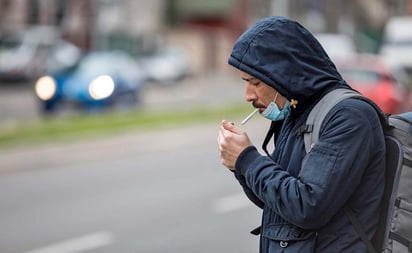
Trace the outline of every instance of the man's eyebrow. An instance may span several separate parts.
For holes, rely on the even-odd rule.
[[[257,78],[253,77],[248,77],[250,78],[245,77],[241,77],[241,79],[248,82],[256,80],[259,80]]]

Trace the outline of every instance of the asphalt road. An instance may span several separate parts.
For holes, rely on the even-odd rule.
[[[260,211],[245,198],[232,174],[219,164],[216,140],[219,122],[203,125],[196,125],[150,132],[128,132],[118,135],[64,142],[52,142],[36,146],[24,145],[0,150],[0,253],[79,253],[83,252],[116,253],[140,252],[144,253],[171,252],[181,253],[258,252],[258,239],[248,233],[260,223]],[[258,115],[243,127],[250,132],[252,140],[259,145],[268,123]],[[228,119],[238,122],[242,119]]]
[[[258,239],[247,232],[260,223],[260,212],[243,195],[232,174],[219,164],[216,143],[218,122],[208,125],[199,125],[148,133],[130,132],[119,135],[62,142],[52,142],[39,145],[20,145],[0,150],[0,252],[7,253],[146,252],[255,252],[258,247]],[[152,85],[145,89],[143,106],[155,110],[176,110],[202,106],[212,106],[241,101],[243,92],[236,77],[224,75],[212,75],[199,78],[193,78],[177,84],[166,86]],[[41,120],[36,100],[30,87],[22,85],[14,87],[9,85],[0,88],[0,124],[17,123],[27,120]],[[265,124],[257,118],[249,123],[246,129],[266,128]],[[241,119],[233,119],[236,123]]]

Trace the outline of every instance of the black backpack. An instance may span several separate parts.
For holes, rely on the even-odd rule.
[[[386,162],[384,199],[382,205],[378,229],[372,240],[368,239],[362,226],[357,219],[349,209],[345,209],[346,214],[362,239],[367,245],[370,253],[379,252],[384,252],[403,253],[412,252],[412,112],[395,115],[385,115],[377,105],[369,99],[352,90],[346,89],[336,89],[326,94],[315,106],[310,113],[306,122],[304,134],[304,138],[306,153],[318,141],[320,128],[323,120],[332,107],[342,100],[349,98],[355,98],[363,100],[373,105],[380,116],[384,131],[386,146]]]

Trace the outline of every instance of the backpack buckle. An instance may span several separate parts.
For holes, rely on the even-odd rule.
[[[301,136],[306,133],[311,133],[313,131],[314,125],[310,125],[306,124],[307,125],[302,125],[297,131],[298,136]]]

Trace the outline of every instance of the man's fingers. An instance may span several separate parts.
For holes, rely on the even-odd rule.
[[[223,146],[229,142],[231,142],[234,137],[234,133],[230,130],[228,130],[222,126],[219,132],[219,134],[218,138],[220,146]]]
[[[219,148],[221,148],[225,138],[222,130],[220,130],[218,134],[218,138],[217,138],[219,146]]]
[[[223,120],[221,126],[222,124],[223,129],[224,129],[233,133],[238,134],[242,134],[243,132],[243,131],[235,126],[234,123]]]

